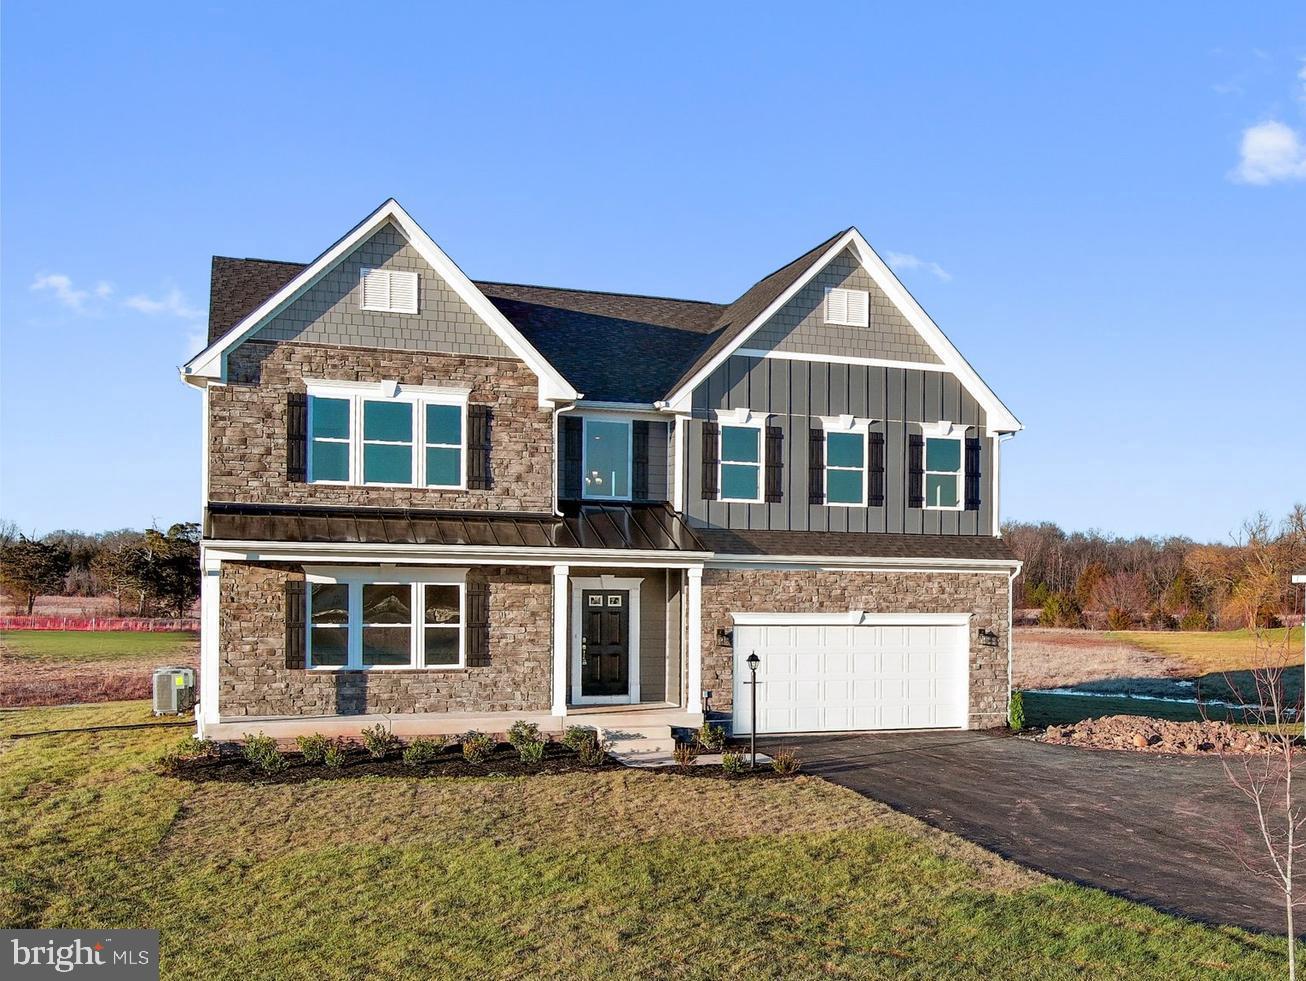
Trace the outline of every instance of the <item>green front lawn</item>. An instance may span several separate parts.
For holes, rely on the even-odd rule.
[[[108,661],[138,658],[177,658],[186,661],[198,647],[198,635],[192,632],[74,631],[21,630],[0,632],[0,649],[5,655],[20,659],[66,662],[71,663]]]
[[[1245,629],[1229,631],[1122,631],[1105,633],[1107,639],[1131,644],[1137,647],[1178,658],[1190,664],[1196,674],[1244,670],[1258,665],[1254,632]],[[1303,629],[1299,627],[1269,629],[1264,633],[1282,650],[1286,649],[1290,663],[1301,664],[1303,657]]]
[[[735,783],[629,770],[534,778],[428,779],[365,778],[292,785],[195,784],[157,774],[154,760],[179,732],[146,729],[0,741],[0,923],[6,926],[136,926],[162,929],[164,977],[648,977],[1167,978],[1259,978],[1281,974],[1282,940],[1195,925],[1095,891],[1045,879],[816,778]],[[0,714],[0,734],[148,718],[142,702],[91,708],[25,710]]]

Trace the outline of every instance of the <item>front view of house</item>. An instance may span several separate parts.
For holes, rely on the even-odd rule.
[[[514,719],[533,719],[549,732],[578,721],[698,725],[707,712],[729,715],[736,732],[766,733],[1000,726],[1007,716],[1011,581],[1019,566],[998,533],[1000,442],[1022,428],[854,228],[839,233],[757,282],[728,304],[470,280],[393,199],[308,264],[217,257],[213,259],[209,346],[181,370],[202,395],[205,454],[200,731],[217,739],[246,733],[351,732],[383,715],[399,734],[503,730]],[[757,654],[756,688],[750,685],[749,655]]]

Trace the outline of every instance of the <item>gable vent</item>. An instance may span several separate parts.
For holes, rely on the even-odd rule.
[[[841,288],[828,288],[826,292],[826,324],[865,327],[869,322],[869,295],[867,291]]]
[[[363,269],[361,276],[361,307],[366,310],[414,314],[418,312],[418,273],[412,272],[372,269]]]

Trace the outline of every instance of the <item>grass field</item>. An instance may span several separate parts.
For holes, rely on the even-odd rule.
[[[45,631],[0,631],[0,707],[62,704],[148,697],[153,667],[172,664],[198,666],[198,634],[192,633]]]
[[[194,784],[157,774],[154,761],[178,733],[149,729],[0,741],[0,924],[10,926],[152,927],[162,929],[162,974],[169,978],[536,977],[714,978],[842,977],[963,978],[1261,978],[1280,974],[1284,940],[1192,924],[1095,891],[1048,880],[819,779],[736,783],[627,771],[531,778],[437,779],[370,778],[291,785]],[[0,734],[142,718],[146,707],[137,702],[84,709],[34,709],[0,713]]]
[[[5,655],[26,660],[50,660],[70,663],[114,661],[124,659],[186,657],[198,642],[197,634],[185,632],[76,631],[0,631],[0,645]]]
[[[1255,666],[1256,656],[1254,634],[1248,630],[1213,632],[1127,631],[1105,633],[1106,639],[1128,643],[1147,650],[1183,660],[1191,666],[1196,674],[1203,674],[1244,669]],[[1279,644],[1287,637],[1288,649],[1293,663],[1301,663],[1303,656],[1303,630],[1299,627],[1289,630],[1283,627],[1265,632]]]

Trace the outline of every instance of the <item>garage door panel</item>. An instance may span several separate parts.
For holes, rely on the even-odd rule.
[[[744,659],[753,651],[759,655],[758,730],[764,733],[912,728],[960,727],[965,725],[968,663],[967,629],[960,625],[916,624],[849,625],[843,624],[774,624],[738,627],[735,632],[735,731],[748,732],[750,696]]]

